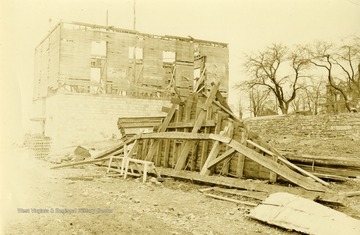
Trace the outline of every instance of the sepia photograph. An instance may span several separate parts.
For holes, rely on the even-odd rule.
[[[0,0],[0,234],[62,234],[67,235],[110,234],[198,235],[263,234],[293,235],[297,234],[360,235],[360,0],[54,0]]]

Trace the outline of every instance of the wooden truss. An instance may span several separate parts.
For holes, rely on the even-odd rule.
[[[276,150],[245,126],[243,122],[235,116],[219,91],[219,83],[213,85],[211,91],[195,92],[186,97],[173,98],[171,107],[162,109],[168,113],[162,120],[160,125],[157,125],[152,133],[144,133],[125,138],[122,143],[104,152],[95,158],[102,159],[123,151],[124,147],[130,149],[128,157],[155,163],[155,167],[171,168],[177,171],[188,171],[199,172],[200,176],[215,175],[221,175],[231,177],[264,179],[274,182],[281,180],[289,181],[308,190],[325,192],[328,183],[291,163]],[[143,119],[139,119],[139,127],[143,126]],[[132,123],[133,128],[137,123]]]
[[[248,130],[242,121],[235,116],[219,91],[219,83],[213,85],[211,90],[207,93],[192,93],[186,98],[181,97],[172,99],[172,105],[170,109],[163,108],[168,113],[155,132],[133,136],[130,140],[137,141],[136,148],[132,157],[148,161],[152,161],[159,167],[172,168],[176,170],[187,170],[196,171],[203,175],[217,174],[240,178],[244,177],[266,179],[275,182],[279,179],[285,179],[306,189],[316,191],[324,191],[327,183],[315,176],[289,162],[273,148],[254,133]]]

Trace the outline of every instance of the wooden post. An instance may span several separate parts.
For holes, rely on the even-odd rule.
[[[197,151],[199,142],[198,140],[192,150],[191,158],[191,162],[190,167],[192,171],[195,171],[196,169],[197,158],[198,154],[198,149]]]
[[[212,171],[213,166],[215,166],[216,162],[212,167],[210,164],[211,162],[215,162],[216,158],[218,155],[222,147],[220,142],[218,141],[216,141],[213,146],[205,163],[200,173],[200,175],[210,175],[210,174]],[[220,135],[223,136],[229,136],[230,134],[231,138],[233,133],[233,128],[234,128],[232,124],[229,125],[231,126],[226,126],[224,130],[225,131],[222,131]]]
[[[167,116],[160,127],[158,131],[159,132],[165,132],[170,122],[174,115],[176,110],[177,104],[173,104],[169,111]],[[152,161],[153,157],[153,156],[155,153],[159,144],[159,139],[155,140],[151,146],[149,151],[147,154],[145,159],[148,161]]]
[[[186,141],[185,145],[182,150],[179,158],[175,166],[176,171],[177,170],[181,170],[185,167],[189,152],[193,147],[195,143],[194,141]],[[206,117],[206,110],[202,109],[200,112],[199,116],[197,118],[191,133],[197,133],[200,129]],[[205,109],[206,109],[211,105],[215,98],[217,90],[218,90],[220,84],[218,83],[213,86],[213,87],[205,103]]]
[[[200,167],[201,170],[206,160],[208,152],[208,141],[206,140],[207,141],[203,141],[201,152]],[[212,112],[212,106],[210,106],[207,110],[206,116],[206,120],[211,120]],[[204,132],[205,134],[210,133],[210,127],[205,127]]]
[[[209,163],[215,159],[218,155],[220,151],[221,147],[221,145],[219,141],[216,141],[213,146],[205,163],[200,173],[200,175],[210,175],[211,171],[208,167]]]
[[[166,140],[164,140],[164,162],[163,166],[167,168],[168,166],[169,168],[169,156],[170,144],[170,140],[168,139]]]
[[[244,175],[245,160],[245,156],[239,153],[237,153],[238,159],[237,167],[236,172],[236,174],[238,178],[242,178]]]

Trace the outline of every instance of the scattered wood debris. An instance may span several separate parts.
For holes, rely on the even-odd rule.
[[[316,156],[305,154],[297,154],[284,152],[283,155],[289,160],[298,166],[307,171],[321,178],[343,181],[348,180],[345,178],[351,178],[360,177],[360,160],[357,158],[340,158],[320,156]]]
[[[153,128],[156,132],[128,136],[115,146],[99,154],[92,159],[58,166],[53,168],[93,163],[109,162],[108,169],[110,170],[114,156],[118,156],[117,164],[126,165],[123,159],[126,151],[127,158],[142,161],[153,162],[156,168],[160,167],[172,169],[179,171],[189,170],[197,173],[202,177],[210,175],[220,175],[235,178],[249,178],[266,179],[273,183],[279,180],[285,180],[311,191],[323,192],[327,191],[328,183],[289,161],[275,149],[263,140],[256,134],[248,130],[242,121],[234,115],[218,89],[220,83],[216,83],[208,93],[192,93],[187,97],[172,98],[172,108],[163,108],[167,113],[166,117],[153,117],[146,121],[143,117],[140,121],[147,127],[158,125]],[[118,123],[121,128],[121,123],[126,123],[127,127],[135,127],[139,124],[130,125],[134,119],[130,118]],[[159,126],[159,118],[162,120]]]
[[[339,234],[356,235],[360,234],[360,221],[353,218],[342,213],[307,199],[300,197],[300,196],[282,192],[272,194],[259,205],[251,211],[249,217],[274,225],[308,234],[316,234],[337,235]]]
[[[54,166],[53,169],[88,164],[96,164],[107,168],[107,172],[114,171],[127,178],[127,175],[142,176],[145,183],[149,169],[153,171],[158,177],[163,176],[218,186],[203,191],[205,196],[251,206],[257,206],[252,213],[251,217],[290,229],[308,233],[321,233],[328,230],[319,230],[308,223],[318,218],[326,224],[330,221],[326,215],[340,222],[349,221],[349,232],[358,231],[358,221],[354,221],[339,212],[335,213],[330,209],[326,210],[314,201],[334,204],[344,206],[345,197],[358,196],[359,192],[338,193],[328,189],[329,183],[320,178],[343,180],[343,178],[357,174],[352,172],[359,170],[357,161],[337,162],[329,159],[301,158],[282,154],[245,126],[243,122],[234,115],[219,90],[219,82],[209,91],[191,93],[187,98],[180,96],[171,100],[173,106],[162,108],[168,114],[163,117],[137,118],[120,118],[118,124],[119,128],[125,135],[120,143],[90,159]],[[333,166],[337,164],[346,167],[347,174],[342,175],[321,171],[314,171],[316,163],[316,168]],[[152,131],[145,133],[140,133],[133,128],[148,129]],[[255,202],[239,200],[233,197],[241,197],[250,198]],[[295,216],[310,218],[298,223]],[[273,184],[279,181],[284,182],[290,187]],[[311,212],[312,206],[319,209],[319,215],[316,211]],[[258,179],[267,181],[249,180],[242,180],[245,178]],[[281,216],[275,217],[276,212]]]
[[[319,192],[328,192],[328,183],[295,165],[290,162],[275,149],[263,140],[256,134],[248,130],[242,121],[233,114],[221,93],[218,89],[220,84],[213,84],[211,91],[199,93],[194,91],[187,97],[172,98],[172,108],[163,108],[168,113],[162,120],[161,124],[153,128],[156,132],[139,134],[132,136],[127,136],[117,145],[99,154],[92,159],[53,167],[57,168],[92,163],[103,163],[108,162],[108,171],[113,170],[113,159],[116,164],[115,168],[121,171],[126,168],[127,162],[123,159],[137,159],[138,163],[152,162],[154,166],[180,171],[189,170],[197,173],[200,178],[211,175],[220,175],[235,178],[254,178],[268,180],[273,183],[279,180],[288,181],[307,190]],[[148,121],[141,119],[146,125],[141,125],[148,127],[158,122],[159,117],[149,118]],[[121,123],[126,123],[127,127],[133,127],[128,119],[118,123],[121,129]]]

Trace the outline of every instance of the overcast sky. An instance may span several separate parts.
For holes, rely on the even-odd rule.
[[[296,44],[304,44],[314,42],[319,40],[335,42],[342,38],[353,35],[360,35],[360,0],[136,0],[136,29],[141,32],[153,34],[183,36],[191,36],[195,38],[229,43],[230,53],[230,85],[245,78],[241,71],[242,58],[244,53],[260,50],[273,43],[283,43],[289,46]],[[1,64],[0,70],[1,80],[1,109],[2,115],[1,122],[2,134],[14,129],[18,134],[29,129],[27,120],[31,115],[31,105],[34,58],[34,50],[36,46],[46,35],[49,29],[62,19],[104,25],[106,24],[106,11],[109,11],[109,24],[121,28],[133,29],[133,0],[7,0],[0,0],[0,42]],[[239,93],[231,89],[230,98],[232,103],[238,99]]]

